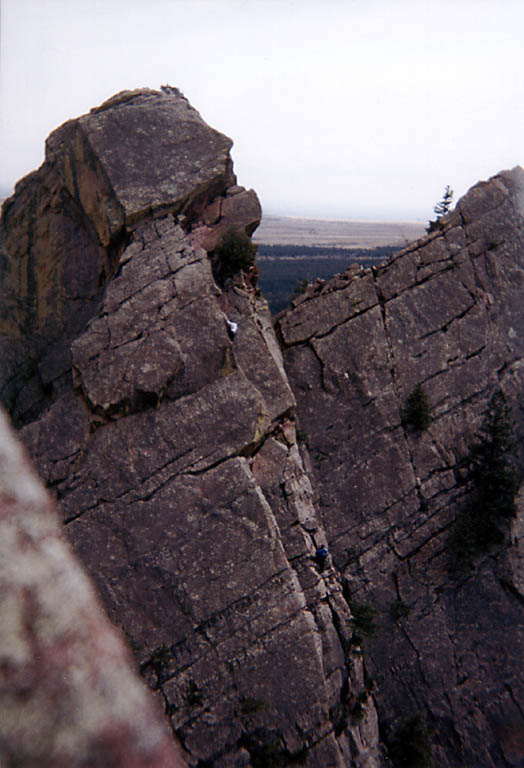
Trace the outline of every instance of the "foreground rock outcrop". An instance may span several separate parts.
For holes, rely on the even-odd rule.
[[[283,765],[307,760],[310,766],[379,766],[382,762],[376,715],[358,648],[351,647],[352,618],[331,562],[315,557],[326,538],[296,441],[293,399],[266,304],[256,291],[256,267],[245,262],[240,270],[218,246],[233,229],[244,260],[251,254],[246,240],[261,218],[256,194],[237,186],[229,154],[231,140],[209,128],[175,88],[160,92],[144,90],[121,93],[87,115],[65,124],[49,137],[44,166],[20,183],[3,209],[3,305],[0,311],[3,361],[0,390],[42,475],[58,499],[68,537],[96,583],[112,621],[126,632],[141,670],[160,701],[190,765],[244,766]]]
[[[13,766],[67,766],[73,768],[92,766],[143,768],[181,768],[185,765],[158,708],[154,707],[148,691],[134,670],[129,650],[105,616],[92,587],[66,543],[51,499],[34,473],[8,425],[4,414],[0,412],[0,764],[6,768]]]
[[[383,733],[386,739],[417,717],[434,731],[433,752],[436,766],[498,767],[524,765],[524,689],[521,671],[524,652],[524,596],[522,576],[522,504],[504,544],[478,555],[465,569],[450,570],[450,549],[454,521],[470,490],[464,460],[484,419],[492,393],[502,390],[512,408],[516,440],[522,445],[524,414],[522,404],[524,352],[524,315],[521,308],[524,283],[524,170],[517,168],[474,186],[433,233],[409,246],[384,266],[370,271],[350,270],[325,284],[314,287],[277,321],[286,368],[297,402],[298,423],[308,446],[322,519],[337,569],[341,572],[348,601],[376,608],[376,633],[366,641],[366,669],[378,682],[377,704]],[[432,422],[426,431],[414,430],[404,419],[406,401],[417,385],[422,385],[430,402]]]

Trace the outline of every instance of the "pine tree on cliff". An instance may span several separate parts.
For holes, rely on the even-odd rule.
[[[426,228],[426,232],[429,233],[439,228],[440,222],[442,217],[447,214],[450,210],[454,193],[452,189],[447,184],[442,198],[434,207],[434,211],[437,215],[436,220],[430,220],[428,227]]]
[[[433,210],[437,215],[438,218],[440,218],[448,213],[451,207],[453,197],[454,193],[452,189],[447,185],[444,192],[443,196],[440,202],[435,205]]]
[[[452,570],[462,571],[468,568],[477,554],[490,550],[494,546],[504,543],[509,522],[517,513],[515,498],[519,485],[519,475],[517,467],[517,447],[510,407],[503,392],[498,390],[491,399],[477,441],[473,446],[467,459],[471,489],[469,497],[459,513],[451,533],[450,548],[452,559]]]

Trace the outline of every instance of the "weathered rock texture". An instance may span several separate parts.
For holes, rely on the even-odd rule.
[[[176,768],[185,765],[158,708],[134,669],[130,651],[105,616],[94,590],[64,539],[63,531],[51,499],[29,465],[25,455],[9,428],[4,414],[0,413],[0,764],[5,768],[25,766],[85,768],[92,766],[143,768]]]
[[[69,388],[71,364],[70,342],[80,333],[96,312],[108,279],[120,269],[119,258],[132,235],[133,227],[143,220],[174,213],[186,230],[196,229],[191,240],[205,239],[210,250],[233,222],[251,233],[260,219],[260,207],[255,193],[237,186],[229,153],[231,140],[208,127],[183,96],[147,90],[122,92],[85,116],[65,123],[47,139],[45,164],[17,184],[15,195],[3,204],[0,262],[2,266],[2,304],[0,311],[3,368],[0,374],[0,395],[19,424],[32,419],[63,390]]]
[[[522,573],[522,512],[515,522],[511,544],[478,558],[474,572],[459,576],[449,575],[449,532],[466,491],[462,463],[494,391],[501,388],[512,405],[519,441],[523,438],[524,320],[522,301],[524,285],[524,170],[516,167],[472,188],[436,232],[406,248],[383,267],[365,271],[351,269],[323,286],[313,287],[278,322],[286,369],[297,400],[298,422],[307,440],[321,513],[335,565],[342,574],[348,599],[377,606],[378,633],[366,642],[366,667],[378,684],[378,715],[385,731],[401,726],[411,717],[422,714],[434,731],[434,757],[436,766],[496,767],[524,765],[524,690],[522,674],[524,651],[524,597]],[[407,397],[420,382],[429,396],[433,420],[428,430],[418,434],[403,424],[402,415]]]
[[[142,671],[162,702],[190,766],[284,765],[307,757],[311,766],[380,766],[376,712],[365,685],[361,657],[350,645],[351,617],[332,564],[320,570],[314,554],[326,537],[313,503],[313,492],[296,444],[293,399],[267,307],[254,288],[255,274],[239,273],[219,287],[213,277],[213,252],[221,236],[233,226],[251,234],[261,216],[256,194],[237,186],[229,156],[230,140],[208,127],[178,92],[137,91],[120,94],[85,116],[65,124],[49,137],[43,168],[21,182],[3,210],[5,303],[1,312],[4,356],[1,390],[43,477],[59,499],[68,537],[95,580],[111,619],[127,633]],[[235,335],[225,320],[238,324]]]
[[[494,768],[524,765],[522,491],[508,544],[476,558],[473,571],[449,572],[449,535],[459,507],[470,490],[463,462],[494,390],[502,389],[512,404],[519,440],[524,430],[523,384],[524,172],[517,167],[473,188],[436,230],[375,271],[352,270],[310,290],[278,320],[278,345],[266,304],[256,291],[256,267],[231,277],[218,243],[233,227],[251,235],[261,218],[256,194],[237,186],[229,153],[231,140],[208,127],[177,89],[126,91],[50,135],[43,167],[20,182],[3,209],[1,237],[0,391],[41,474],[58,499],[67,535],[94,579],[112,620],[126,632],[139,664],[193,766],[286,765],[307,759],[310,766],[381,766],[375,696],[386,742],[416,714],[432,728],[435,765]],[[48,572],[12,526],[44,526],[40,545],[63,553],[55,528],[28,500],[22,518],[9,511],[4,542],[17,541],[6,549],[2,577],[8,581],[1,634],[5,696],[16,702],[4,717],[7,750],[19,740],[18,700],[29,684],[42,697],[55,678],[35,668],[30,653],[47,654],[52,668],[62,626],[66,632],[60,664],[96,687],[105,666],[103,649],[78,659],[78,611],[95,626],[88,642],[116,643],[115,637],[88,603],[93,600],[82,576],[60,582],[61,554]],[[27,727],[54,749],[72,748],[80,765],[94,763],[88,742],[100,722],[85,702],[82,726],[60,710],[77,693],[57,677],[60,706]],[[118,750],[122,735],[134,746],[131,679],[116,692],[112,669],[104,696],[125,701],[124,722],[101,743]],[[426,432],[415,432],[402,420],[406,399],[418,383],[428,392],[433,420]],[[367,678],[356,639],[362,603],[376,605],[378,633],[365,641]],[[168,758],[163,733],[153,726],[150,740],[133,753],[137,766]],[[39,602],[48,599],[64,612],[39,622]],[[294,407],[308,451],[297,446]],[[314,555],[327,541],[331,554],[323,564]],[[113,764],[135,765],[124,751]],[[38,490],[33,503],[48,504]]]

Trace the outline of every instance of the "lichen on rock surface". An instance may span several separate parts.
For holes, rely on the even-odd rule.
[[[69,540],[94,580],[111,619],[126,632],[143,675],[163,703],[167,717],[189,765],[239,766],[259,763],[266,755],[285,765],[307,757],[309,766],[348,765],[376,768],[382,764],[376,714],[371,696],[357,718],[351,718],[351,703],[365,688],[362,659],[351,647],[351,616],[331,561],[320,570],[314,553],[327,540],[295,437],[295,400],[287,379],[267,304],[256,289],[256,268],[220,271],[220,242],[233,228],[250,236],[261,218],[257,195],[237,185],[229,152],[231,141],[207,126],[176,89],[126,91],[60,128],[48,139],[44,166],[22,183],[3,209],[6,296],[0,329],[7,366],[0,381],[1,396],[21,428],[20,434],[58,500]],[[78,272],[84,297],[78,313],[70,306],[68,275]],[[59,227],[65,210],[75,226]],[[39,308],[53,302],[54,310],[45,316]],[[42,217],[35,214],[36,201],[41,201]]]

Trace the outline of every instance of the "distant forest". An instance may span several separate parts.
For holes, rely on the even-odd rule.
[[[388,259],[400,248],[393,246],[382,246],[372,249],[351,249],[340,247],[329,247],[294,245],[272,245],[258,244],[257,261],[259,269],[259,285],[270,307],[272,314],[276,314],[286,308],[303,287],[304,281],[312,282],[317,278],[327,279],[347,269],[350,264],[357,263],[365,267],[375,265]]]

